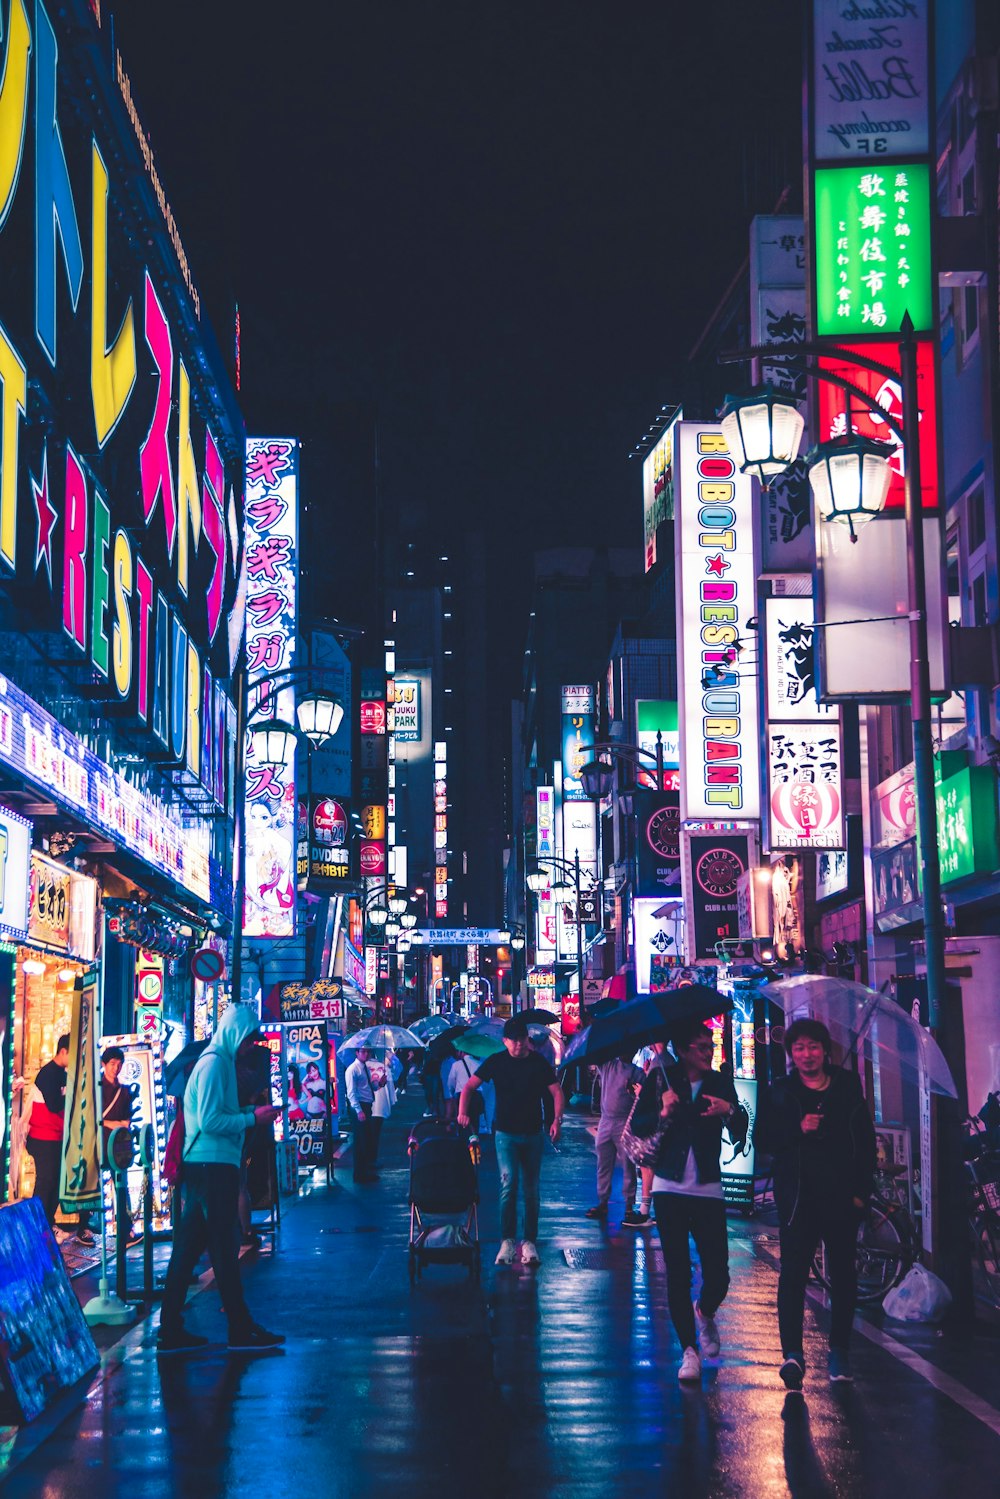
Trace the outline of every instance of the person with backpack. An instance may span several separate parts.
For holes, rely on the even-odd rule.
[[[205,1346],[209,1340],[187,1331],[182,1318],[193,1267],[207,1247],[228,1323],[228,1345],[231,1351],[259,1351],[280,1347],[285,1337],[267,1331],[253,1320],[244,1297],[239,1270],[240,1225],[239,1212],[240,1165],[246,1133],[256,1122],[269,1123],[281,1112],[267,1103],[254,1108],[238,1103],[237,1054],[254,1046],[258,1029],[258,1018],[248,1005],[233,1003],[224,1011],[211,1042],[195,1063],[183,1094],[184,1138],[181,1181],[182,1205],[164,1286],[157,1349],[160,1355],[189,1353]]]
[[[793,1068],[762,1096],[755,1137],[756,1146],[772,1155],[774,1196],[779,1218],[780,1268],[777,1299],[782,1358],[779,1374],[788,1391],[801,1391],[806,1367],[803,1332],[805,1291],[813,1258],[822,1241],[830,1290],[829,1378],[836,1383],[852,1380],[849,1349],[857,1297],[856,1236],[872,1192],[876,1155],[875,1131],[857,1075],[832,1063],[832,1040],[826,1026],[812,1018],[794,1019],[785,1032],[784,1047]]]

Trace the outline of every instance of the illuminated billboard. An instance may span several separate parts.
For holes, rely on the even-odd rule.
[[[594,758],[596,691],[593,685],[569,685],[561,688],[563,793],[563,801],[584,801],[588,799],[579,776],[582,766]]]
[[[907,311],[918,334],[935,329],[935,300],[931,253],[930,177],[928,164],[869,164],[815,170],[814,249],[817,333],[841,338],[856,334],[897,335]]]
[[[636,746],[645,753],[637,764],[637,785],[652,789],[664,789],[656,787],[656,772],[654,765],[657,749],[657,733],[661,736],[663,764],[665,771],[678,770],[680,753],[678,721],[678,705],[675,700],[639,699],[636,703]]]
[[[928,69],[929,45],[929,0],[908,0],[885,4],[845,4],[843,0],[813,0],[812,60],[813,157],[819,161],[862,161],[873,164],[886,155],[911,157],[926,154],[930,145]]]
[[[643,523],[645,572],[650,571],[657,561],[656,536],[659,525],[674,516],[673,472],[674,460],[674,431],[681,414],[680,410],[643,462]]]
[[[250,438],[246,445],[247,694],[249,727],[272,718],[295,724],[295,693],[292,684],[273,684],[273,679],[293,666],[296,642],[298,541],[298,441],[290,438]],[[283,765],[256,763],[248,735],[245,772],[246,882],[244,933],[248,939],[282,938],[294,935],[296,898],[296,832],[295,741],[291,738]]]
[[[681,813],[684,820],[756,819],[759,815],[758,720],[755,667],[741,663],[748,660],[749,620],[755,615],[754,516],[751,480],[737,469],[718,425],[682,421],[678,427],[676,494],[677,594],[681,764]]]

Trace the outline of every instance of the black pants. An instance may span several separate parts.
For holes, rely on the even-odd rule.
[[[244,1298],[239,1268],[240,1227],[238,1214],[239,1166],[226,1164],[185,1162],[183,1167],[181,1217],[175,1229],[173,1247],[164,1287],[160,1325],[162,1329],[175,1329],[181,1324],[184,1304],[194,1266],[203,1251],[207,1249],[231,1333],[244,1330],[253,1321]]]
[[[53,1225],[58,1205],[62,1151],[62,1141],[36,1139],[29,1136],[25,1144],[35,1163],[35,1179],[33,1195],[40,1199],[48,1224]]]
[[[689,1241],[693,1237],[701,1264],[702,1282],[699,1304],[704,1315],[713,1316],[729,1289],[728,1240],[724,1200],[720,1198],[695,1196],[681,1193],[654,1192],[652,1202],[665,1262],[668,1304],[672,1321],[682,1349],[697,1346],[695,1319],[691,1298],[692,1268]]]
[[[354,1181],[363,1181],[370,1178],[375,1172],[382,1122],[382,1118],[369,1115],[366,1119],[357,1119],[354,1127],[353,1176]]]
[[[778,1290],[779,1327],[783,1356],[802,1355],[805,1290],[812,1261],[821,1240],[825,1248],[825,1267],[830,1286],[831,1314],[830,1347],[845,1352],[849,1346],[857,1295],[856,1246],[860,1213],[850,1204],[831,1204],[800,1198],[791,1223],[780,1228],[780,1249],[781,1261]]]

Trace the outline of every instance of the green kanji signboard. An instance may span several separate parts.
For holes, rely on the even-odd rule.
[[[934,314],[931,249],[929,168],[925,165],[884,165],[875,170],[871,165],[820,169],[815,172],[815,245],[817,333],[821,336],[845,337],[856,334],[896,335],[907,310],[918,333],[933,330]]]
[[[942,884],[947,884],[976,874],[991,873],[1000,865],[997,819],[997,784],[992,765],[960,769],[956,774],[936,782],[937,829]]]

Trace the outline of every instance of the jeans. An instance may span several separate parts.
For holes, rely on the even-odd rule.
[[[635,1165],[622,1150],[620,1143],[621,1131],[626,1121],[622,1120],[606,1133],[599,1129],[595,1143],[597,1159],[597,1196],[599,1204],[606,1207],[610,1197],[616,1160],[621,1163],[623,1179],[623,1194],[626,1210],[634,1206],[637,1182]]]
[[[164,1287],[160,1324],[162,1330],[175,1330],[181,1325],[184,1304],[194,1267],[202,1252],[207,1249],[231,1333],[245,1329],[253,1321],[244,1298],[239,1268],[240,1228],[238,1206],[240,1171],[237,1165],[185,1162],[183,1166],[181,1217],[175,1229],[173,1247]]]
[[[694,1239],[701,1265],[702,1283],[699,1304],[704,1316],[713,1316],[729,1289],[728,1241],[724,1201],[720,1198],[656,1191],[653,1195],[653,1206],[665,1263],[668,1303],[671,1319],[682,1348],[697,1347],[695,1319],[691,1298],[691,1263],[689,1237]]]
[[[825,1249],[825,1268],[830,1287],[831,1318],[830,1348],[846,1352],[849,1346],[857,1297],[856,1245],[860,1213],[851,1205],[822,1203],[800,1197],[790,1224],[780,1228],[780,1270],[778,1288],[778,1318],[783,1357],[802,1353],[805,1291],[813,1258],[821,1239]]]
[[[62,1151],[62,1141],[35,1139],[29,1136],[25,1144],[35,1164],[35,1180],[33,1194],[41,1201],[49,1226],[53,1225],[58,1205]]]
[[[524,1241],[534,1242],[537,1237],[539,1213],[539,1185],[543,1143],[543,1136],[540,1130],[532,1134],[514,1134],[497,1131],[495,1137],[496,1153],[500,1176],[501,1239],[517,1239],[517,1203],[519,1182],[523,1182],[524,1210]]]

